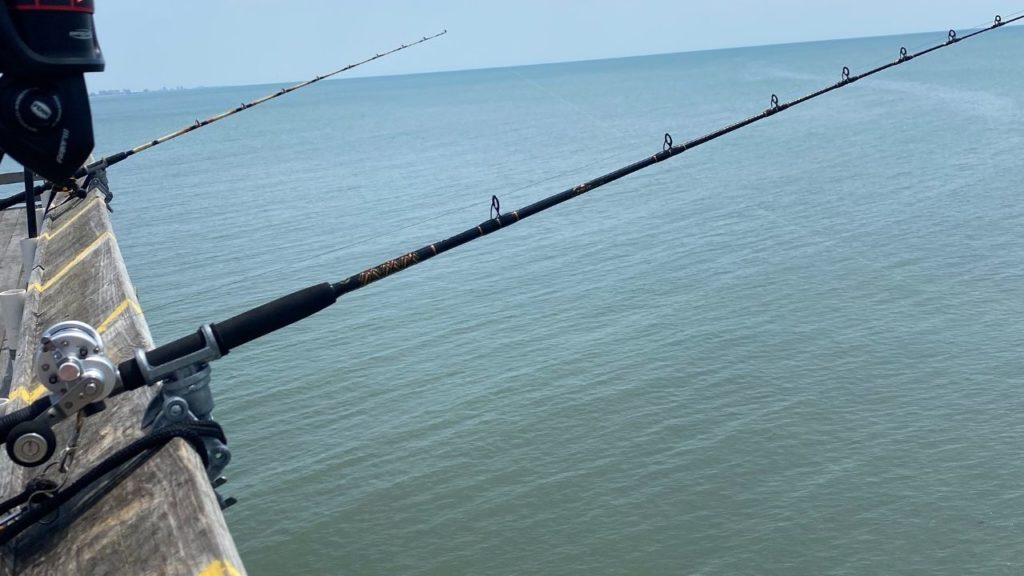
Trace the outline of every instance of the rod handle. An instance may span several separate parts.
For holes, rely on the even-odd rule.
[[[212,324],[211,328],[221,355],[227,354],[230,350],[310,316],[332,305],[337,300],[331,284],[326,282],[302,289],[271,301],[221,322]],[[203,349],[206,344],[201,332],[197,332],[146,352],[146,361],[154,368]],[[134,358],[121,363],[118,368],[124,390],[132,390],[146,384],[137,362]]]
[[[337,301],[331,283],[326,282],[302,289],[269,302],[212,326],[214,334],[221,348],[222,354],[227,354],[230,350],[310,316],[328,307]]]

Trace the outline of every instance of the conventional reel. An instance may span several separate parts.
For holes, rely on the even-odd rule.
[[[127,391],[121,377],[121,370],[105,353],[103,341],[97,330],[84,322],[66,321],[54,325],[42,333],[33,360],[33,375],[50,393],[27,408],[0,418],[0,423],[10,427],[6,434],[5,447],[11,460],[24,467],[39,466],[51,458],[57,447],[55,425],[79,413],[89,416],[105,410],[107,398]],[[214,346],[208,346],[194,353],[157,366],[150,366],[143,351],[139,350],[136,355],[140,376],[138,384],[161,384],[160,390],[151,401],[142,420],[142,427],[153,432],[169,426],[193,422],[210,422],[214,404],[209,384],[211,374],[208,362],[221,356]],[[217,480],[230,459],[230,450],[219,438],[203,436],[204,459],[211,482]]]
[[[18,424],[11,429],[6,438],[6,450],[13,462],[26,467],[38,466],[49,459],[54,453],[57,443],[53,426],[82,410],[88,416],[104,410],[104,401],[114,389],[118,379],[116,366],[105,356],[102,340],[98,332],[86,323],[67,321],[56,324],[41,334],[33,365],[35,378],[50,392],[50,406],[32,419]]]

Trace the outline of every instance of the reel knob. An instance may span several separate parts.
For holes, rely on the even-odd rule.
[[[6,442],[6,450],[12,461],[23,467],[35,467],[48,460],[55,451],[57,443],[55,432],[46,423],[34,420],[23,422],[15,426],[8,435]]]

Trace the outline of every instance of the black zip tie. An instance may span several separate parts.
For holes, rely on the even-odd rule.
[[[501,216],[500,207],[500,201],[496,195],[492,195],[490,211],[490,218],[493,219]]]
[[[664,133],[663,151],[669,151],[673,146],[673,141],[672,136],[668,133]]]

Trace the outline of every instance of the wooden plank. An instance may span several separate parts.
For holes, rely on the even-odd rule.
[[[18,575],[95,574],[243,574],[244,569],[200,460],[188,445],[176,439],[96,502],[71,502],[52,525],[32,527],[3,552],[3,561]],[[135,347],[153,347],[145,319],[137,310],[134,295],[100,192],[91,191],[88,199],[73,202],[48,215],[37,253],[38,266],[31,275],[19,350],[32,350],[40,332],[57,321],[73,319],[106,328],[102,334],[107,352],[116,363],[130,357]],[[155,390],[140,390],[109,400],[107,410],[86,420],[71,481],[113,452],[139,436],[141,416]],[[18,407],[38,389],[31,381],[31,354],[20,354],[15,364],[11,404]],[[25,482],[42,468],[25,471],[4,459],[0,467],[0,493],[4,499],[23,490]],[[64,422],[57,431],[61,447],[65,442],[72,422]]]

